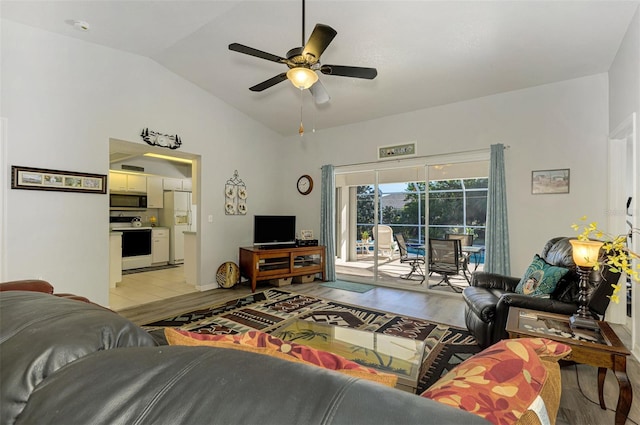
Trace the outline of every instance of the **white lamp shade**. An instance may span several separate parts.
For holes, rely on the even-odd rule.
[[[318,76],[315,72],[310,69],[301,67],[290,69],[287,73],[287,77],[292,83],[296,87],[300,89],[308,89],[318,80]]]
[[[579,266],[584,267],[594,267],[598,261],[600,248],[604,245],[599,241],[595,241],[571,239],[570,242],[572,246],[572,254],[574,262]]]

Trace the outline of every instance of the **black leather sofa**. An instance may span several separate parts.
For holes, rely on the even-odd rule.
[[[10,290],[0,292],[0,423],[5,425],[20,424],[195,424],[410,424],[414,423],[463,424],[489,423],[480,417],[425,398],[316,367],[248,352],[208,347],[159,346],[152,337],[141,328],[115,313],[96,305],[45,293]]]
[[[521,278],[483,272],[476,272],[472,275],[470,286],[463,290],[463,298],[465,302],[465,324],[481,347],[485,348],[509,336],[505,329],[510,306],[567,315],[573,315],[578,310],[579,278],[572,256],[572,248],[568,237],[556,237],[547,242],[539,255],[549,264],[569,268],[569,272],[562,278],[548,299],[515,293],[515,289]],[[589,299],[588,308],[595,318],[601,319],[607,309],[613,289],[611,283],[617,283],[620,274],[605,268],[592,272],[589,279]]]

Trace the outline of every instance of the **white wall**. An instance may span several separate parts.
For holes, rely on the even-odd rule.
[[[640,8],[637,9],[609,71],[609,83],[610,97],[609,108],[610,130],[612,131],[634,112],[640,113]]]
[[[287,185],[293,185],[300,174],[309,173],[318,181],[317,190],[307,197],[293,196],[286,199],[306,227],[319,231],[320,186],[320,167],[324,164],[341,165],[376,161],[378,146],[418,141],[417,154],[424,156],[479,149],[488,149],[491,144],[502,143],[511,147],[505,153],[511,245],[512,274],[520,276],[548,239],[555,236],[575,234],[570,226],[585,214],[595,221],[603,221],[606,211],[606,143],[608,132],[608,83],[606,74],[591,76],[457,103],[384,118],[347,126],[307,133],[302,141],[297,135],[286,140],[291,166],[288,176],[282,176]],[[569,167],[571,171],[570,194],[531,195],[531,171]]]
[[[215,283],[215,270],[223,261],[237,261],[239,246],[252,243],[252,215],[255,208],[267,209],[279,206],[279,192],[271,190],[279,172],[277,151],[281,137],[210,95],[148,59],[2,20],[2,36],[1,115],[7,118],[6,164],[107,174],[109,166],[109,138],[143,143],[139,136],[141,129],[147,127],[167,134],[179,134],[183,142],[181,150],[202,156],[201,179],[201,284]],[[5,280],[40,277],[50,281],[58,292],[70,292],[86,296],[102,305],[108,305],[108,199],[107,195],[17,190],[7,190],[6,227],[2,249],[6,251],[6,263],[1,278]],[[237,170],[249,189],[249,214],[245,216],[224,216],[224,182]],[[213,216],[213,223],[206,222],[209,215]]]
[[[213,97],[147,59],[2,20],[2,116],[7,118],[7,145],[6,164],[79,171],[108,173],[108,138],[140,142],[139,131],[144,127],[182,136],[184,151],[202,155],[201,271],[203,285],[213,281],[216,267],[224,261],[237,261],[237,247],[251,243],[252,215],[263,213],[289,213],[298,215],[298,229],[311,229],[319,233],[320,166],[329,163],[339,165],[376,161],[376,147],[417,140],[419,156],[489,148],[495,142],[512,146],[506,153],[512,264],[512,274],[521,274],[549,237],[574,234],[569,225],[585,214],[596,221],[604,221],[606,205],[606,138],[609,130],[607,74],[601,74],[413,112],[333,129],[309,131],[303,137],[282,138]],[[8,253],[2,280],[35,277],[49,279],[59,291],[78,293],[106,305],[108,301],[107,234],[108,201],[105,195],[15,190],[7,190],[5,249]],[[566,195],[530,195],[531,170],[571,168],[571,193]],[[249,189],[249,212],[247,216],[224,216],[221,188],[236,168]],[[311,195],[299,196],[294,185],[301,174],[310,174],[317,183]],[[213,215],[213,223],[207,223],[207,215]]]

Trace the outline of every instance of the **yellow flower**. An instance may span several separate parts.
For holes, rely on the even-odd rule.
[[[633,259],[640,260],[640,256],[636,253],[630,250],[627,244],[627,235],[612,236],[599,229],[596,221],[591,223],[582,225],[572,224],[571,226],[574,231],[578,232],[582,231],[577,237],[580,241],[589,240],[599,240],[603,243],[604,259],[600,262],[608,267],[610,271],[618,273],[625,273],[633,280],[640,282],[640,263],[635,267],[639,270],[633,270]],[[622,290],[622,284],[612,284],[613,292],[609,298],[615,303],[619,303],[619,297],[617,294]],[[640,229],[633,228],[630,233],[640,233]],[[587,217],[583,215],[579,220],[586,223]],[[593,269],[598,270],[601,264],[596,263]]]

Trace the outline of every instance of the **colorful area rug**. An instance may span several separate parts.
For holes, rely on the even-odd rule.
[[[235,334],[255,329],[269,333],[295,319],[300,319],[425,341],[425,352],[423,361],[422,374],[417,392],[421,393],[448,371],[467,358],[481,350],[467,330],[447,325],[325,299],[280,289],[273,288],[207,308],[189,312],[145,325],[147,331],[155,331],[165,327],[176,327],[193,332],[213,334]]]

